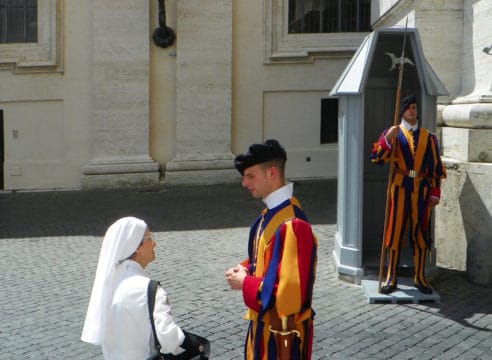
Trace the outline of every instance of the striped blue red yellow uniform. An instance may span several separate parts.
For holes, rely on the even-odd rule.
[[[250,321],[245,346],[245,360],[277,360],[277,351],[273,335],[269,330],[273,317],[291,316],[300,335],[294,343],[292,359],[311,360],[313,336],[313,325],[312,294],[315,279],[318,241],[297,199],[292,197],[273,209],[265,209],[251,227],[248,250],[249,258],[242,263],[252,276],[247,276],[243,284],[243,297],[248,309],[245,318]]]
[[[423,128],[418,128],[412,132],[401,125],[395,152],[395,170],[391,180],[389,210],[386,232],[385,245],[389,252],[388,270],[385,285],[396,285],[396,271],[398,264],[401,246],[409,239],[414,251],[415,276],[414,281],[428,287],[429,285],[425,277],[425,259],[431,244],[429,222],[431,211],[429,204],[429,197],[434,196],[440,198],[440,191],[441,179],[446,178],[446,170],[441,160],[438,142],[436,135]],[[385,130],[378,141],[374,145],[371,157],[372,162],[380,165],[390,161],[391,149],[386,142],[385,137],[387,130]]]

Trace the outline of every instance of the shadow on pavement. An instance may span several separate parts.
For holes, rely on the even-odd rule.
[[[492,329],[490,329],[490,324],[486,318],[481,319],[482,316],[492,314],[492,301],[490,301],[492,294],[492,284],[475,284],[468,279],[466,272],[439,267],[438,266],[432,278],[432,285],[435,286],[441,297],[441,304],[434,306],[439,308],[439,315],[444,318],[451,319],[465,327],[476,330],[491,333]]]
[[[145,190],[116,190],[17,192],[0,194],[0,238],[14,238],[67,235],[89,235],[102,236],[109,225],[120,217],[132,215],[144,219],[153,231],[171,231],[242,227],[249,227],[263,207],[262,201],[252,198],[246,189],[237,184],[222,184],[201,186],[165,186],[159,189]],[[336,222],[337,180],[295,182],[294,193],[299,198],[312,224],[332,224]]]

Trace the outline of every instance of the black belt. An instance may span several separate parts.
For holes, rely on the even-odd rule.
[[[430,176],[427,174],[429,173],[423,172],[418,172],[417,170],[411,169],[413,170],[409,170],[397,168],[393,170],[395,173],[412,178],[420,177],[421,178]]]

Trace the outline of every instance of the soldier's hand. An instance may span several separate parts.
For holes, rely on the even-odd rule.
[[[439,204],[440,200],[439,198],[435,196],[431,196],[429,199],[429,206],[432,207],[433,207]]]
[[[389,140],[393,139],[397,137],[400,131],[400,127],[398,126],[393,126],[387,131],[386,136],[386,138]]]
[[[226,279],[231,289],[236,290],[241,290],[244,279],[247,274],[247,270],[244,266],[239,265],[226,271]]]

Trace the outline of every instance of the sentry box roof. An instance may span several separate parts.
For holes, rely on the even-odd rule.
[[[405,50],[404,57],[412,61],[414,65],[405,64],[405,71],[409,68],[416,72],[420,84],[420,88],[425,90],[426,94],[432,96],[447,95],[447,91],[431,67],[426,60],[424,56],[417,28],[408,28],[394,27],[378,29],[368,35],[352,58],[330,93],[330,96],[351,95],[361,94],[366,86],[367,79],[396,77],[397,67],[391,70],[392,66],[392,57],[387,54],[392,54],[397,58],[401,57],[405,34],[406,32]]]

